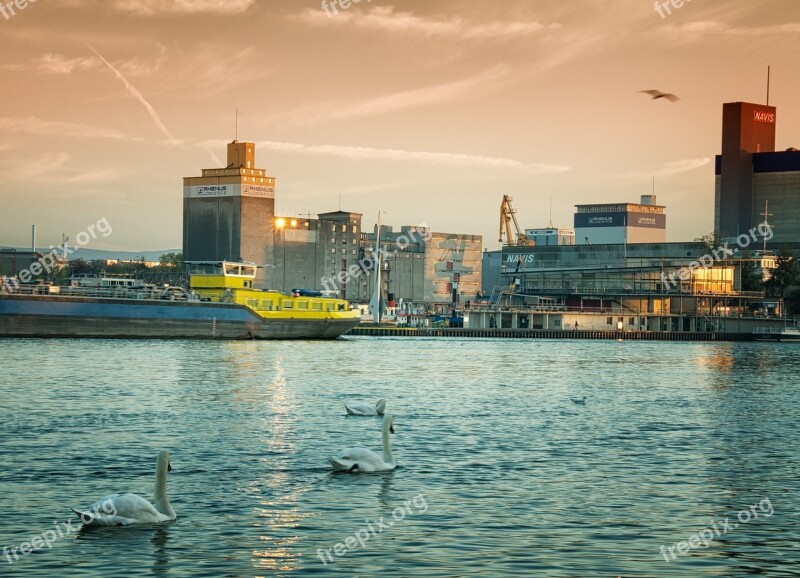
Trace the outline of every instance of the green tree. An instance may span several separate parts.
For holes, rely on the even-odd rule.
[[[762,274],[760,273],[756,264],[749,255],[742,255],[743,259],[740,270],[741,274],[741,290],[744,291],[754,292],[763,290],[764,286]]]
[[[183,254],[179,252],[178,253],[172,252],[162,254],[159,260],[159,266],[165,267],[169,267],[182,268],[183,262]]]
[[[709,253],[713,252],[716,249],[724,244],[724,240],[722,236],[717,231],[713,231],[699,237],[695,238],[694,241],[703,243],[706,247]]]
[[[73,275],[87,274],[92,273],[92,269],[91,265],[82,259],[76,259],[69,261],[69,266],[70,274]]]
[[[776,260],[776,267],[770,270],[771,276],[770,280],[767,282],[767,286],[774,290],[777,295],[783,298],[788,288],[800,284],[800,270],[797,263],[790,249],[784,247],[779,253]]]
[[[788,315],[798,315],[800,312],[800,289],[796,288],[789,288],[786,292],[784,300],[785,305],[786,309]]]

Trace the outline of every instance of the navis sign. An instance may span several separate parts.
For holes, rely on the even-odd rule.
[[[775,112],[759,110],[754,110],[754,121],[763,123],[774,124],[776,119],[776,115]]]
[[[599,224],[613,224],[613,217],[590,217],[588,220],[588,224],[596,225]]]

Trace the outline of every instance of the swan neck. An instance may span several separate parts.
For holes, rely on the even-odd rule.
[[[154,494],[155,507],[160,513],[170,515],[172,514],[172,509],[170,505],[167,493],[167,488],[168,460],[162,461],[160,460],[157,467]]]
[[[383,458],[385,462],[390,463],[394,463],[393,455],[391,451],[389,434],[390,435],[391,420],[385,418],[383,425]]]

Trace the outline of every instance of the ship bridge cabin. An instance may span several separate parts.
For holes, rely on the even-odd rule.
[[[234,289],[252,289],[257,270],[257,265],[252,263],[245,263],[222,261],[194,261],[185,263],[190,277],[190,288],[195,289],[209,289],[213,288]]]

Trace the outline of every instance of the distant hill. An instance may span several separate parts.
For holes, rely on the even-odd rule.
[[[158,261],[163,254],[168,253],[180,253],[182,249],[169,249],[153,251],[140,251],[136,252],[116,251],[110,251],[81,248],[69,255],[69,260],[82,259],[86,261],[95,260],[108,260],[112,259],[123,260],[138,260],[143,256],[145,261]]]
[[[145,261],[158,261],[163,254],[168,253],[180,253],[182,249],[170,249],[151,251],[112,251],[81,248],[69,254],[69,260],[82,259],[86,261],[97,260],[122,260],[126,261],[135,260],[139,260],[143,255]],[[22,251],[29,251],[31,248],[19,248],[18,246],[17,250]],[[49,251],[49,248],[40,248],[37,249],[41,252]]]

